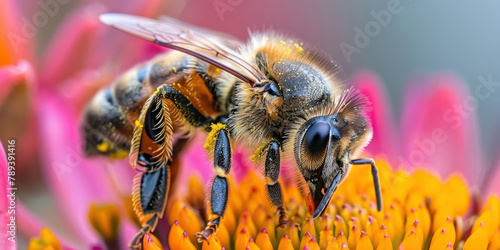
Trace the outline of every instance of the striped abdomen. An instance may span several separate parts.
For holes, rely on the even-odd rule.
[[[161,55],[144,64],[136,66],[121,76],[108,88],[100,91],[93,99],[87,107],[84,114],[83,128],[85,137],[85,151],[87,155],[101,154],[117,158],[127,157],[129,151],[134,128],[145,102],[154,92],[160,86],[164,84],[171,87],[180,92],[189,100],[181,105],[193,105],[202,115],[213,118],[219,113],[215,106],[213,79],[219,76],[220,70],[192,57],[176,51],[172,51]],[[175,132],[183,132],[190,131],[195,127],[201,126],[201,124],[187,122],[174,103],[170,101],[169,105],[172,112],[172,123]]]

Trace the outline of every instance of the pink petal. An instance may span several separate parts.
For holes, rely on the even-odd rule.
[[[10,206],[10,201],[11,197],[13,197],[14,201],[18,202],[16,194],[17,190],[12,190],[9,188],[17,188],[9,184],[11,180],[12,181],[17,182],[11,179],[7,179],[10,177],[17,178],[8,174],[10,172],[7,166],[12,166],[12,164],[8,164],[6,155],[5,151],[3,147],[0,142],[0,197],[2,197],[0,200],[0,222],[2,226],[2,231],[0,234],[0,245],[5,247],[9,249],[16,249],[16,244],[8,239],[13,236],[9,234],[10,228],[9,224],[11,223],[10,217],[12,216],[17,217],[14,210]],[[16,158],[20,155],[16,154],[15,153],[14,157]],[[10,196],[13,192],[15,192],[13,196]],[[12,223],[16,224],[17,220]]]
[[[176,182],[182,187],[188,186],[182,183],[187,183],[188,179],[191,175],[196,174],[201,177],[202,183],[206,183],[214,174],[213,172],[212,161],[209,159],[208,154],[205,150],[203,146],[207,135],[206,133],[198,133],[192,140],[190,144],[186,147],[184,152],[178,157],[181,157],[180,168],[179,174]]]
[[[391,161],[397,153],[397,150],[395,142],[395,132],[394,121],[390,107],[388,97],[384,87],[380,80],[373,72],[367,71],[359,71],[351,79],[359,91],[366,96],[370,103],[368,106],[369,108],[367,114],[372,123],[373,133],[373,137],[370,143],[366,148],[367,152],[375,156],[379,155]]]
[[[56,34],[51,41],[42,58],[41,68],[40,72],[42,76],[42,81],[44,85],[51,86],[59,84],[62,81],[72,76],[77,71],[86,68],[86,64],[92,56],[97,54],[104,61],[103,55],[92,47],[100,32],[103,32],[105,26],[99,22],[98,16],[106,10],[101,4],[92,4],[83,8],[80,8],[73,13],[68,14],[69,18],[63,22],[63,26],[59,28]]]
[[[62,220],[67,222],[72,226],[73,232],[80,237],[85,244],[95,245],[101,241],[92,229],[88,220],[88,210],[91,203],[96,202],[121,202],[113,193],[113,188],[105,170],[106,162],[100,159],[89,159],[85,157],[81,149],[82,143],[77,116],[66,103],[62,102],[60,98],[42,93],[40,97],[39,110],[43,110],[39,118],[42,153],[42,167],[46,180],[60,207],[63,215]]]
[[[22,60],[16,65],[12,65],[0,67],[0,118],[2,121],[2,129],[0,132],[0,138],[16,138],[18,145],[24,145],[16,150],[19,155],[35,155],[36,149],[36,126],[33,109],[36,98],[37,90],[37,85],[34,72],[32,66],[28,61]],[[21,157],[17,159],[16,172],[26,178],[37,171],[25,171],[33,168],[28,167],[34,165],[35,160],[34,157]]]
[[[444,73],[433,77],[429,80],[418,79],[413,82],[405,97],[406,102],[402,115],[402,124],[403,154],[397,158],[401,165],[409,167],[422,166],[437,171],[443,178],[453,173],[461,173],[468,180],[471,185],[477,184],[482,170],[482,158],[477,127],[475,108],[470,106],[470,100],[476,100],[474,96],[470,95],[461,80],[451,74]],[[462,111],[464,106],[469,108]]]
[[[35,79],[35,75],[32,66],[28,61],[22,60],[16,65],[9,65],[0,67],[0,105],[2,105],[2,101],[9,92],[14,85],[19,84],[28,84],[30,88],[34,88],[36,85]]]

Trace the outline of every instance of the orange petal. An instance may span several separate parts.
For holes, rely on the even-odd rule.
[[[261,230],[257,236],[256,241],[257,246],[262,249],[273,249],[273,247],[269,234],[268,234],[266,229],[265,228]]]
[[[179,249],[179,245],[184,231],[181,226],[180,226],[178,221],[174,221],[174,222],[171,226],[171,228],[169,234],[169,245],[171,249]]]
[[[493,238],[490,242],[488,249],[489,250],[493,250],[500,249],[500,229],[498,230],[497,230],[493,237]]]
[[[319,240],[320,238],[320,243],[319,245],[321,249],[325,249],[328,246],[332,239],[335,239],[336,242],[335,236],[334,238],[333,234],[333,230],[329,228],[331,227],[327,227],[320,232]]]
[[[373,249],[373,246],[370,240],[368,235],[364,232],[362,230],[360,237],[360,238],[356,246],[356,250],[365,250]]]
[[[347,232],[347,227],[345,222],[341,216],[337,215],[335,217],[334,224],[335,228],[334,235],[338,235],[341,232]]]
[[[292,241],[288,235],[289,234],[284,234],[284,235],[281,239],[279,245],[278,250],[294,250],[294,245],[293,247]]]
[[[308,233],[313,237],[317,237],[316,231],[315,224],[313,219],[306,219],[302,225],[301,230],[301,231],[304,235],[302,235],[303,237],[306,233]]]
[[[163,247],[160,241],[152,234],[149,233],[145,235],[143,239],[143,249],[146,250],[163,250]]]
[[[326,249],[327,250],[339,250],[340,248],[339,243],[338,243],[336,238],[334,237],[332,237],[329,241],[327,246]]]
[[[202,248],[202,250],[219,250],[221,249],[221,245],[219,240],[218,239],[215,235],[211,235],[208,239],[208,241],[203,241]]]
[[[188,236],[187,232],[183,232],[182,236],[179,243],[179,249],[194,250],[196,250],[196,248],[191,241]]]
[[[422,245],[421,241],[418,237],[416,232],[413,230],[406,235],[403,241],[399,247],[400,250],[404,249],[405,250],[420,250],[422,249]]]
[[[307,245],[308,244],[310,240],[314,239],[314,237],[308,232],[306,232],[304,236],[303,236],[300,244],[299,249],[303,249],[305,245]]]
[[[246,246],[251,237],[247,230],[244,228],[242,229],[241,229],[239,233],[236,235],[235,246],[236,249],[245,249]]]
[[[56,250],[62,250],[61,245],[58,240],[52,233],[48,228],[42,228],[41,232],[40,233],[40,238],[33,238],[31,239],[27,249],[30,250],[43,250],[47,249]]]
[[[104,239],[108,241],[112,241],[116,239],[119,225],[120,223],[120,213],[117,207],[113,205],[105,204],[92,204],[89,211],[89,218],[90,222],[93,227],[102,237]]]
[[[361,232],[359,228],[357,226],[353,225],[354,226],[350,227],[348,241],[348,245],[350,249],[355,249],[358,242],[360,238]]]
[[[204,188],[200,180],[200,178],[193,176],[189,177],[188,188],[187,202],[193,207],[198,208],[202,208],[205,204],[205,195]]]
[[[393,248],[392,242],[390,236],[387,234],[385,234],[381,240],[380,239],[379,243],[377,247],[377,250],[392,250]]]
[[[452,247],[455,241],[456,234],[453,223],[452,222],[450,218],[447,218],[446,222],[440,227],[436,230],[434,234],[430,245],[430,249],[433,250],[443,249],[443,248],[447,247],[448,243],[451,243]]]
[[[375,242],[380,226],[378,222],[374,217],[370,216],[368,216],[368,218],[366,226],[366,232],[370,238],[370,240],[371,242]]]
[[[486,205],[483,209],[481,214],[474,224],[472,231],[473,232],[480,226],[479,224],[483,221],[484,225],[488,232],[488,236],[489,240],[491,240],[499,227],[499,215],[500,205],[497,197],[496,196],[492,196],[489,200]]]
[[[177,215],[173,215],[174,219],[175,217],[179,223],[179,224],[187,233],[187,234],[192,242],[196,242],[196,239],[194,235],[202,229],[201,224],[199,218],[197,214],[188,204],[184,204],[180,210]]]
[[[347,239],[343,231],[341,231],[337,236],[337,238],[336,238],[340,248],[343,248],[344,245],[347,245]]]
[[[476,229],[470,236],[466,241],[464,245],[463,250],[471,250],[475,249],[478,250],[483,249],[487,249],[488,245],[488,232],[485,228],[482,222],[481,224],[481,221],[479,225]]]
[[[245,246],[245,250],[260,250],[260,249],[256,244],[253,239],[254,238],[250,238],[248,242],[246,248]]]
[[[387,237],[390,241],[391,239],[388,228],[383,224],[382,224],[377,234],[375,241],[374,240],[375,246],[379,246],[381,242],[386,240]],[[391,245],[392,247],[392,242]]]

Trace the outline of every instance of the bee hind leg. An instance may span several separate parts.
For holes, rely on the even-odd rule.
[[[155,172],[145,172],[137,174],[134,179],[133,194],[133,206],[141,221],[147,216],[152,216],[144,222],[139,232],[134,237],[130,243],[129,247],[136,249],[141,249],[141,242],[145,234],[153,231],[156,227],[158,220],[162,218],[166,205],[167,198],[169,190],[169,185],[170,175],[169,166],[166,164]]]
[[[226,209],[228,198],[228,194],[229,190],[227,177],[230,171],[232,159],[230,142],[229,137],[229,133],[221,123],[219,129],[215,128],[211,131],[211,135],[216,137],[214,148],[213,146],[214,172],[217,174],[213,181],[211,190],[210,205],[211,213],[206,227],[203,231],[196,234],[199,242],[203,242],[203,240],[207,240],[211,235],[216,233],[223,217]]]

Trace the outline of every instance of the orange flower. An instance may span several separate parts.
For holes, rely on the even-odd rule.
[[[401,249],[443,249],[452,248],[458,244],[470,249],[479,249],[489,243],[498,245],[500,241],[499,218],[500,203],[496,196],[492,196],[476,216],[468,215],[474,212],[471,208],[471,197],[465,182],[460,178],[454,175],[444,182],[429,172],[420,169],[413,172],[393,171],[386,162],[379,160],[378,165],[381,178],[384,201],[384,209],[379,213],[374,206],[375,198],[372,193],[371,184],[371,176],[365,174],[363,169],[354,168],[346,180],[338,189],[325,213],[316,220],[306,213],[305,200],[299,195],[295,195],[297,188],[292,182],[284,188],[289,218],[301,225],[301,228],[290,222],[283,228],[276,228],[278,217],[274,209],[266,200],[265,189],[255,188],[261,183],[264,187],[264,182],[251,172],[238,183],[231,179],[234,194],[251,194],[252,199],[245,199],[245,205],[237,204],[233,201],[228,203],[229,216],[223,219],[219,232],[203,244],[203,249],[280,249],[374,249],[387,250],[397,246]],[[190,221],[189,225],[203,225],[208,217],[201,218],[193,214],[175,218],[180,210],[190,210],[194,199],[181,195],[172,205],[168,215],[170,219],[181,219]],[[180,240],[185,233],[176,221],[172,226],[170,236],[175,235]],[[199,189],[198,185],[190,184],[186,193],[194,194],[192,189]],[[170,248],[177,249],[178,243],[170,239]],[[220,241],[218,237],[229,237],[229,240]],[[195,247],[200,248],[201,244],[191,241]],[[471,236],[461,233],[471,231]],[[237,229],[228,231],[229,226]],[[455,199],[449,199],[450,194]],[[236,202],[244,202],[240,199]]]

